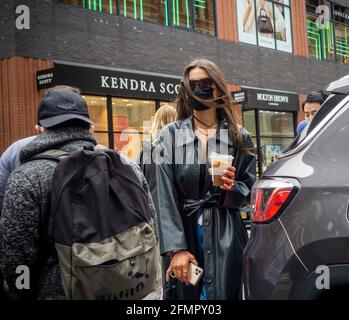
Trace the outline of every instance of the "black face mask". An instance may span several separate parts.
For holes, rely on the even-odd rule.
[[[196,84],[194,91],[193,91],[195,95],[204,100],[209,100],[213,98],[213,89],[211,88],[208,90],[201,90],[199,86],[197,85]],[[199,111],[207,110],[211,107],[209,107],[198,101],[193,97],[190,96],[189,98],[189,102],[192,107],[196,110]]]

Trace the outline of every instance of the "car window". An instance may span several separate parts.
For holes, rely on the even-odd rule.
[[[312,120],[303,130],[292,142],[289,146],[285,151],[284,153],[288,152],[292,150],[300,144],[321,122],[329,113],[332,109],[346,97],[346,95],[336,94],[337,95],[331,94],[333,95],[330,95],[317,112]]]

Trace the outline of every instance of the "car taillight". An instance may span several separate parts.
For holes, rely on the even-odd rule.
[[[277,216],[290,202],[293,199],[299,188],[299,184],[296,180],[290,179],[267,179],[256,182],[252,189],[251,200],[251,210],[252,218],[253,222],[259,223],[268,222]]]

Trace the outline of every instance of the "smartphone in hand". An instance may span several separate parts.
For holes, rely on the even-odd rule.
[[[198,284],[204,273],[204,270],[198,266],[190,262],[189,265],[188,269],[188,273],[189,283],[194,286],[195,286]]]

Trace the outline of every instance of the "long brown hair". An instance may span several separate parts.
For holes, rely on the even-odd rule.
[[[227,86],[227,84],[224,78],[222,70],[214,63],[205,59],[198,59],[191,62],[185,69],[183,79],[181,83],[177,100],[177,104],[178,120],[183,120],[193,115],[193,109],[190,105],[189,100],[190,95],[200,102],[210,107],[217,109],[217,116],[221,121],[223,117],[227,121],[229,133],[238,149],[242,150],[250,154],[250,150],[245,147],[243,143],[243,138],[233,112],[232,98]],[[217,98],[209,100],[204,100],[195,95],[191,89],[189,83],[189,74],[191,70],[196,68],[201,68],[205,70],[210,78],[215,82],[219,96]],[[217,104],[217,100],[222,100],[225,102]]]

